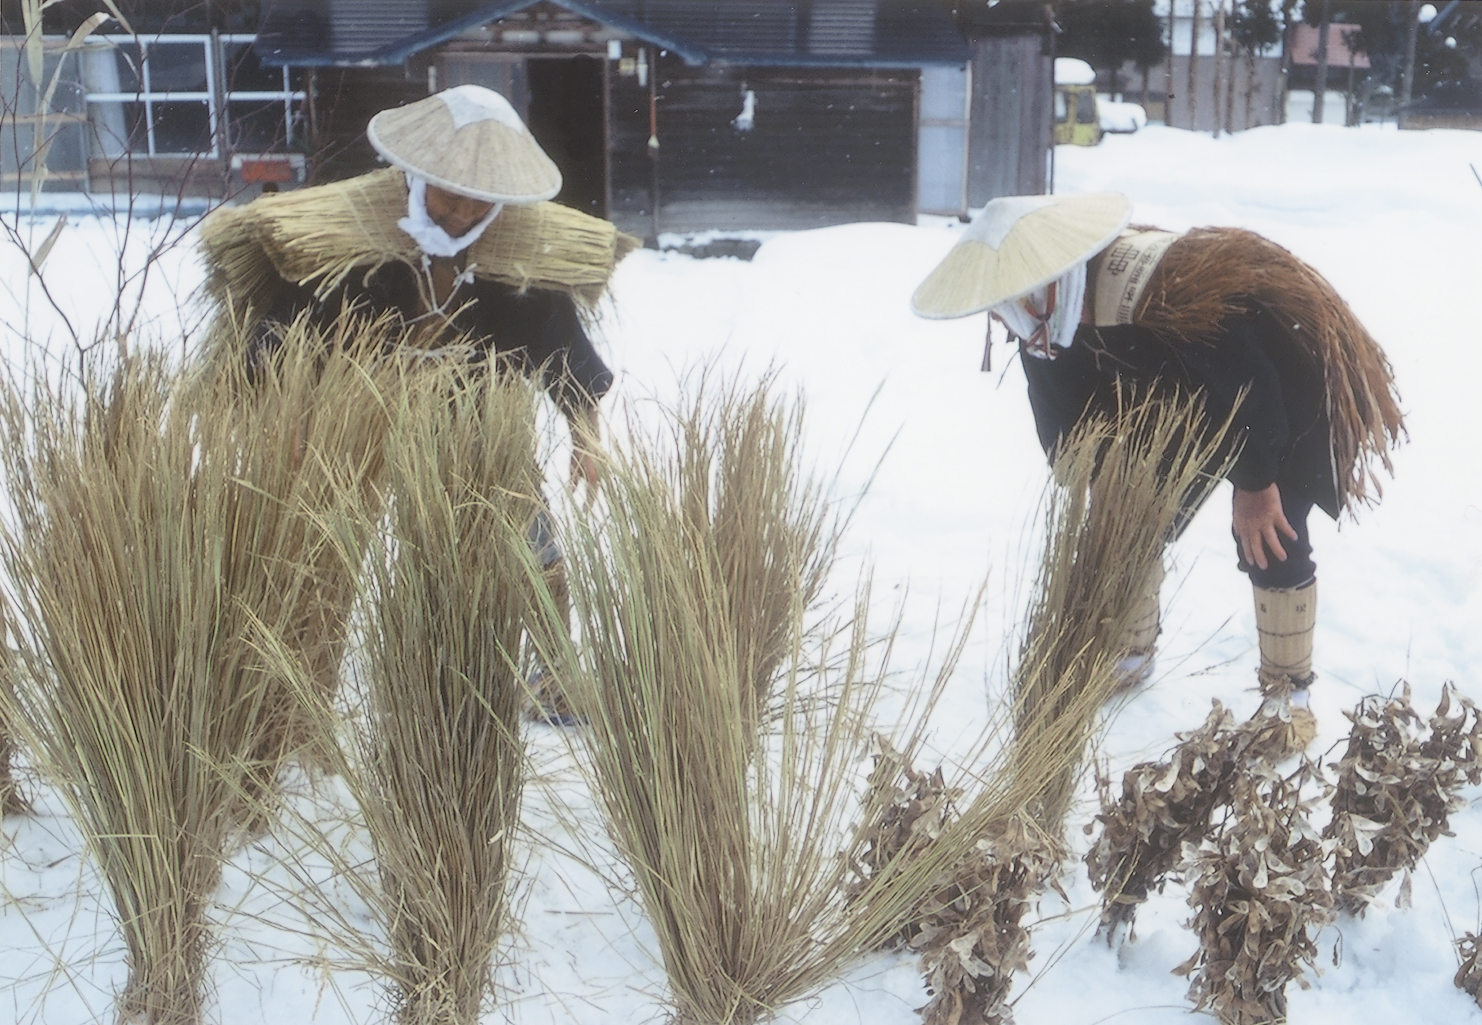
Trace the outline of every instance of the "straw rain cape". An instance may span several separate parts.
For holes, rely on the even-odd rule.
[[[415,242],[396,224],[408,206],[405,173],[394,168],[376,171],[345,181],[260,198],[245,206],[220,209],[201,226],[201,243],[207,268],[206,292],[220,309],[269,309],[282,284],[312,288],[320,299],[355,273],[365,275],[394,260],[420,271],[422,255]],[[507,206],[466,254],[472,274],[518,288],[562,291],[589,308],[601,299],[616,264],[641,243],[606,221],[551,202]]]
[[[1166,233],[1134,228],[1091,262],[1092,277],[1116,259],[1136,263],[1139,249],[1163,250],[1145,278],[1136,284],[1141,294],[1132,302],[1130,318],[1124,311],[1093,309],[1097,324],[1132,323],[1184,344],[1208,343],[1217,336],[1221,321],[1238,314],[1264,308],[1282,329],[1285,341],[1322,368],[1336,498],[1340,511],[1383,495],[1377,466],[1393,473],[1389,452],[1404,436],[1405,430],[1391,366],[1382,349],[1323,275],[1287,250],[1253,232],[1228,228],[1197,228],[1167,242]],[[1118,253],[1124,242],[1130,252]]]

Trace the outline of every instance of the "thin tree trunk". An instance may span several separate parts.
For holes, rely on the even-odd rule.
[[[1292,7],[1283,4],[1283,25],[1281,67],[1277,101],[1276,124],[1283,124],[1287,123],[1287,110],[1290,88],[1290,76],[1292,63],[1293,29],[1291,19]]]
[[[1165,126],[1173,127],[1172,109],[1173,99],[1173,72],[1175,15],[1176,7],[1176,0],[1169,0],[1168,19],[1168,38],[1167,61],[1164,67],[1163,84],[1164,99],[1163,110],[1163,119]]]
[[[1254,49],[1246,49],[1244,54],[1245,58],[1246,74],[1245,97],[1244,128],[1248,129],[1253,127],[1254,115],[1253,99],[1255,88],[1255,82],[1256,70]]]
[[[1324,119],[1324,104],[1328,73],[1328,30],[1330,23],[1331,0],[1323,0],[1320,19],[1318,46],[1316,56],[1317,64],[1312,115],[1312,124],[1322,124]]]
[[[1356,70],[1350,53],[1346,90],[1345,115],[1345,124],[1351,127],[1361,123],[1359,119],[1359,99],[1355,90],[1355,82]]]
[[[1396,113],[1397,128],[1405,129],[1408,118],[1408,107],[1412,99],[1415,74],[1415,64],[1421,4],[1421,0],[1409,0],[1408,5],[1403,65],[1398,109]]]
[[[1225,132],[1232,134],[1235,130],[1233,113],[1236,90],[1237,55],[1238,57],[1237,46],[1232,38],[1230,42],[1230,50],[1228,60],[1228,73],[1226,86],[1225,107]]]
[[[1193,0],[1193,15],[1191,31],[1191,46],[1188,65],[1188,93],[1190,122],[1189,126],[1190,130],[1197,130],[1197,52],[1201,27],[1201,16],[1202,0]]]
[[[1221,100],[1223,93],[1225,0],[1215,0],[1214,23],[1214,40],[1213,109],[1214,117],[1213,138],[1219,138],[1222,129]]]

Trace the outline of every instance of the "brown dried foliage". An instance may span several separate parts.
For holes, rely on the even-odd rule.
[[[1396,872],[1413,870],[1437,836],[1448,835],[1448,814],[1463,805],[1458,792],[1464,784],[1482,783],[1482,720],[1474,703],[1459,695],[1448,683],[1425,736],[1420,717],[1411,704],[1408,685],[1399,698],[1366,697],[1349,717],[1353,723],[1347,747],[1337,766],[1338,780],[1333,798],[1333,815],[1322,836],[1336,841],[1333,885],[1340,910],[1359,916]]]
[[[1184,848],[1193,886],[1188,902],[1198,910],[1191,924],[1199,938],[1201,948],[1174,972],[1193,978],[1188,992],[1197,1010],[1207,1010],[1227,1025],[1253,1025],[1286,1021],[1286,986],[1294,981],[1303,986],[1304,965],[1314,965],[1317,951],[1313,936],[1332,917],[1333,900],[1326,869],[1325,845],[1309,822],[1309,812],[1316,799],[1302,798],[1303,785],[1321,780],[1316,765],[1304,759],[1295,772],[1284,776],[1266,762],[1256,760],[1232,780],[1230,812],[1203,849]]]
[[[1469,994],[1482,1008],[1482,938],[1468,931],[1456,943],[1461,959],[1461,963],[1454,977],[1454,985]]]
[[[1023,915],[1036,900],[1062,860],[1062,852],[1023,815],[991,830],[942,873],[915,917],[893,939],[920,954],[920,966],[932,998],[920,1011],[925,1025],[996,1025],[1013,1021],[1008,996],[1015,970],[1025,970],[1032,954]],[[872,875],[928,851],[959,820],[952,803],[961,793],[945,784],[941,768],[929,774],[912,769],[906,758],[883,742],[870,783],[880,812],[861,863],[864,871]]]
[[[1110,942],[1120,925],[1131,927],[1137,909],[1153,889],[1159,889],[1184,856],[1185,844],[1197,844],[1207,832],[1216,807],[1229,802],[1231,785],[1239,769],[1249,732],[1236,727],[1231,713],[1217,701],[1202,728],[1179,735],[1180,742],[1167,761],[1139,763],[1124,773],[1120,798],[1112,798],[1109,778],[1097,774],[1103,812],[1096,817],[1102,832],[1085,856],[1092,885],[1105,895],[1100,924]]]

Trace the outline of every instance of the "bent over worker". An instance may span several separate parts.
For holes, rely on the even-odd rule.
[[[471,343],[473,360],[499,359],[537,375],[571,429],[573,483],[596,489],[600,402],[614,380],[583,326],[582,310],[597,304],[618,261],[640,243],[605,221],[548,201],[561,190],[562,177],[505,97],[481,86],[463,85],[376,115],[367,126],[367,139],[392,167],[336,183],[261,197],[247,206],[219,211],[202,227],[208,291],[221,306],[249,315],[247,365],[259,369],[282,340],[284,328],[302,313],[324,326],[347,314],[372,320],[390,314],[395,343],[435,350],[454,342]],[[559,603],[565,594],[563,564],[543,509],[531,533]]]
[[[1314,727],[1307,705],[1317,604],[1316,569],[1306,523],[1313,505],[1334,517],[1377,495],[1376,464],[1390,470],[1388,452],[1404,432],[1390,365],[1374,340],[1323,276],[1286,250],[1248,230],[1209,228],[1177,233],[1128,227],[1132,204],[1120,194],[1103,195],[1006,197],[993,200],[913,295],[913,308],[921,317],[949,318],[987,311],[1017,337],[1039,440],[1049,457],[1074,425],[1093,414],[1114,419],[1132,394],[1172,387],[1201,396],[1210,431],[1230,421],[1226,451],[1235,454],[1225,475],[1233,486],[1232,525],[1239,567],[1253,583],[1260,656],[1258,676],[1261,691],[1297,723],[1298,742],[1304,745]],[[1118,669],[1129,682],[1147,677],[1159,628],[1160,567],[1143,589]]]

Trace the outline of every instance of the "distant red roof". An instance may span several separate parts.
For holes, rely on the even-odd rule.
[[[1364,70],[1370,67],[1368,55],[1361,51],[1355,53],[1347,46],[1347,38],[1361,30],[1359,25],[1330,23],[1328,27],[1328,64],[1333,67],[1353,67]],[[1297,65],[1316,65],[1319,35],[1317,27],[1299,23],[1294,32],[1292,50],[1293,63]]]

